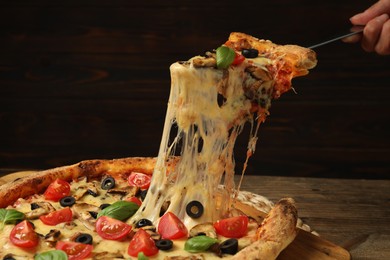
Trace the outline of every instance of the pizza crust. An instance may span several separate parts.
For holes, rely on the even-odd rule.
[[[130,157],[126,158],[109,160],[88,160],[82,161],[76,164],[36,172],[24,177],[16,179],[0,186],[0,196],[3,200],[0,200],[0,208],[4,208],[12,204],[19,198],[25,198],[34,194],[43,192],[49,185],[53,181],[58,178],[68,181],[79,178],[84,176],[88,178],[96,178],[106,174],[116,176],[129,174],[133,171],[141,171],[147,174],[152,174],[156,160],[156,158],[150,157]]]
[[[293,77],[298,76],[302,76],[308,74],[308,70],[314,68],[317,63],[316,54],[313,50],[303,47],[296,45],[278,45],[268,40],[264,40],[239,32],[232,32],[229,37],[228,41],[226,43],[227,46],[234,46],[235,49],[238,50],[253,48],[257,49],[261,53],[266,53],[272,56],[273,59],[281,58],[287,62],[288,66],[292,69]]]
[[[256,259],[263,260],[275,259],[283,249],[287,247],[295,238],[298,232],[298,230],[296,226],[298,217],[297,211],[294,200],[290,198],[286,198],[280,200],[271,210],[257,231],[256,237],[256,241],[236,254],[232,259],[237,260]]]

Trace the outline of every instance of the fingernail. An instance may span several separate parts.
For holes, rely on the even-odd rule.
[[[375,19],[379,22],[382,23],[383,23],[389,19],[389,15],[387,14],[383,14],[379,16]]]

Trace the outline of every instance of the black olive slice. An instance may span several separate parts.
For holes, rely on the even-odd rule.
[[[113,188],[114,186],[115,188],[115,179],[113,177],[109,176],[105,178],[104,178],[101,184],[101,188],[105,190],[108,190]]]
[[[92,244],[93,240],[93,238],[90,234],[84,233],[82,233],[76,237],[75,242],[86,244]]]
[[[140,193],[140,197],[143,202],[146,196],[148,191],[149,190],[142,190]]]
[[[93,211],[89,211],[89,213],[94,219],[98,219],[97,218],[98,213]]]
[[[31,210],[33,210],[41,207],[36,203],[31,203]]]
[[[146,226],[153,226],[153,224],[150,220],[146,219],[140,219],[140,220],[136,222],[135,226],[136,228],[140,228]]]
[[[157,240],[155,243],[156,247],[159,249],[164,251],[169,250],[173,247],[173,242],[171,240],[167,239],[160,239],[162,240]]]
[[[74,197],[70,196],[65,196],[67,197],[64,197],[59,201],[61,206],[64,207],[69,207],[75,204],[76,200]]]
[[[101,204],[99,208],[102,210],[107,207],[111,205],[112,204],[105,203],[103,204]]]
[[[89,189],[87,191],[88,194],[94,197],[97,197],[99,195],[97,193]]]
[[[15,259],[12,254],[8,254],[4,256],[3,260],[15,260]]]
[[[258,57],[259,52],[258,51],[257,49],[243,49],[242,51],[242,55],[247,58],[254,58]]]
[[[234,238],[231,238],[226,240],[220,244],[220,249],[222,253],[233,255],[237,253],[238,249],[238,240]]]
[[[189,202],[186,207],[186,211],[187,215],[191,217],[192,218],[198,218],[202,216],[204,211],[204,208],[202,204],[198,201],[194,200],[194,201]]]

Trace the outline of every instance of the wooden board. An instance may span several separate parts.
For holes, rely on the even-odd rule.
[[[331,260],[329,259],[347,260],[351,259],[350,253],[345,249],[337,245],[318,236],[303,230],[300,230],[295,240],[283,251],[281,253],[277,259],[280,260],[310,260],[314,259],[319,260]],[[0,185],[5,183],[14,181],[16,179],[21,178],[35,172],[33,171],[23,171],[21,172],[17,172],[0,177]]]

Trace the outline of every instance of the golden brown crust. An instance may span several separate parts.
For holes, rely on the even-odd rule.
[[[268,40],[264,40],[253,37],[244,33],[236,32],[232,32],[226,44],[233,47],[237,50],[241,50],[247,48],[252,48],[256,49],[261,53],[266,53],[273,56],[272,58],[281,58],[288,63],[288,66],[292,69],[293,77],[306,75],[308,73],[308,69],[315,67],[317,63],[316,54],[313,50],[296,45],[279,45],[275,44]]]
[[[298,218],[297,211],[294,200],[290,198],[286,198],[280,200],[271,210],[267,216],[263,221],[257,232],[257,240],[249,246],[245,248],[235,255],[233,259],[241,260],[250,259],[268,260],[275,259],[283,249],[287,247],[295,238],[298,232],[296,225]]]
[[[4,208],[13,203],[19,198],[24,198],[34,194],[43,192],[48,186],[52,182],[57,178],[69,181],[84,176],[88,178],[97,178],[105,174],[116,176],[122,176],[124,178],[133,171],[138,171],[148,174],[152,174],[156,160],[156,158],[148,157],[132,157],[128,158],[107,160],[86,160],[76,164],[46,170],[33,173],[27,176],[7,183],[0,186],[0,208]]]

